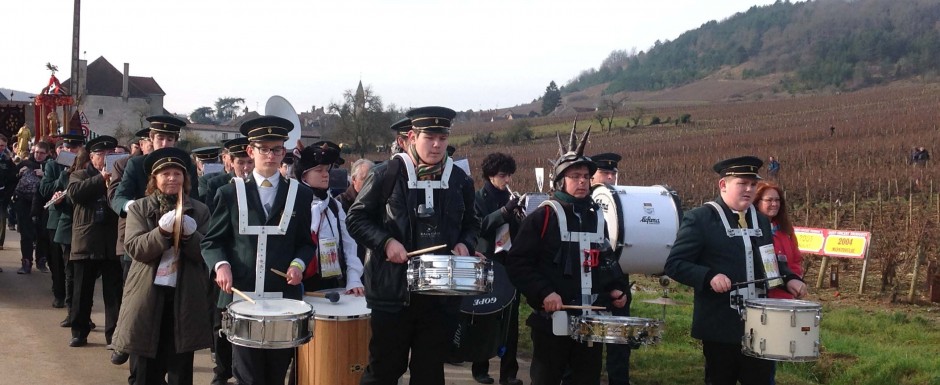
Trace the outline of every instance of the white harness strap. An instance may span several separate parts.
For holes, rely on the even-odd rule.
[[[560,203],[554,200],[545,200],[538,207],[546,206],[550,206],[556,214],[558,218],[560,235],[563,242],[567,242],[578,243],[579,251],[581,254],[581,265],[579,269],[581,276],[582,305],[589,306],[593,303],[595,299],[592,293],[592,274],[590,268],[586,273],[583,267],[587,262],[588,254],[583,251],[591,249],[591,243],[602,243],[606,240],[604,234],[605,224],[603,214],[598,213],[597,218],[597,226],[595,232],[568,232],[566,214]],[[591,310],[584,310],[582,314],[587,315],[594,313]]]
[[[238,233],[244,235],[257,235],[256,267],[255,288],[254,295],[258,298],[268,297],[273,298],[280,298],[283,293],[264,293],[266,268],[267,235],[282,235],[286,234],[297,193],[298,183],[295,179],[289,179],[289,186],[286,201],[278,226],[248,226],[248,217],[247,199],[244,178],[234,177],[238,209]]]
[[[414,161],[407,153],[403,152],[393,156],[401,158],[405,166],[408,175],[407,186],[410,189],[421,189],[425,190],[425,208],[429,209],[433,209],[433,190],[438,189],[447,189],[449,180],[453,167],[453,161],[450,157],[446,157],[444,168],[441,180],[435,181],[430,180],[420,181],[417,178]]]
[[[750,237],[762,237],[762,230],[757,226],[758,222],[757,217],[756,210],[752,205],[748,206],[751,213],[751,222],[754,227],[745,229],[737,228],[731,228],[727,217],[724,211],[715,201],[705,202],[714,209],[719,215],[729,238],[741,237],[745,250],[746,264],[746,277],[747,281],[751,281],[755,280],[755,269],[753,259],[753,249]],[[743,299],[754,299],[758,298],[756,286],[753,282],[747,285],[746,292],[742,293],[742,289],[738,289],[736,294],[743,295]]]

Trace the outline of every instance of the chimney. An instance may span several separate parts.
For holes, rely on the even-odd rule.
[[[122,91],[121,96],[123,101],[127,102],[129,97],[129,90],[128,92],[129,84],[129,63],[124,63],[124,67],[122,87]]]

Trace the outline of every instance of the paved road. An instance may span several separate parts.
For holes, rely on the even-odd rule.
[[[0,254],[0,309],[0,384],[31,384],[82,385],[127,384],[128,365],[116,366],[110,363],[110,351],[106,349],[103,330],[104,320],[100,282],[97,287],[92,319],[98,326],[90,335],[87,346],[73,349],[67,345],[71,337],[69,329],[59,327],[59,323],[65,318],[65,309],[52,308],[51,275],[35,271],[29,275],[17,275],[16,271],[20,265],[19,234],[8,229],[4,248]],[[212,365],[208,349],[195,353],[194,372],[195,384],[209,384],[212,377]],[[470,373],[470,365],[466,363],[460,366],[445,365],[447,384],[458,385],[469,385],[476,384]],[[528,384],[529,361],[520,360],[520,378]],[[491,362],[491,375],[499,368],[498,360],[494,358]]]

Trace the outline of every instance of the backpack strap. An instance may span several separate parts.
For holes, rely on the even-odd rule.
[[[540,238],[543,239],[547,229],[549,221],[550,208],[548,206],[544,206],[545,208],[545,215],[543,223],[543,227],[542,229]]]

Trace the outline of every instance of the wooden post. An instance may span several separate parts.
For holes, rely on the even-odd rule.
[[[919,245],[913,268],[913,274],[912,279],[907,297],[908,303],[913,303],[916,290],[916,285],[922,258],[923,258],[923,247]]]
[[[860,282],[858,292],[859,295],[864,294],[866,281],[867,271],[867,267],[869,258],[872,253],[873,246],[869,244],[869,246],[863,261],[863,265],[860,278]]]
[[[815,288],[821,290],[824,279],[826,276],[829,259],[828,256],[823,256],[821,260],[820,269],[818,274]]]
[[[852,203],[853,211],[852,218],[855,220],[857,220],[857,194],[854,190],[853,193],[853,199]]]

